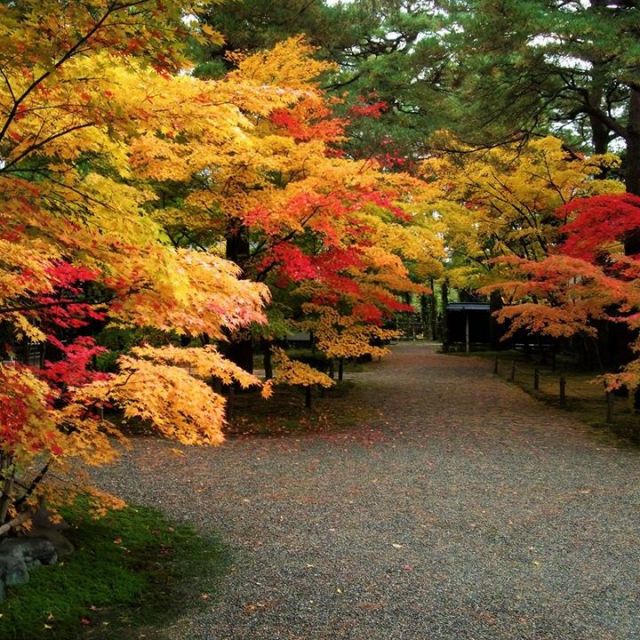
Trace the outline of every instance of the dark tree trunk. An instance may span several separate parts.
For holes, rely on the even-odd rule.
[[[606,106],[604,98],[604,88],[606,84],[607,64],[597,59],[592,59],[592,81],[590,89],[586,99],[588,104],[600,111],[606,111]],[[591,132],[593,150],[597,154],[603,154],[607,153],[610,140],[611,128],[610,124],[604,121],[598,114],[593,112],[588,115]],[[604,178],[607,170],[604,170],[602,175],[597,177]]]
[[[629,107],[629,118],[627,127],[626,146],[626,169],[625,182],[627,192],[640,196],[640,89],[631,88]]]
[[[630,88],[629,117],[627,128],[626,145],[626,165],[625,182],[627,192],[640,196],[640,89]],[[634,255],[640,253],[640,228],[626,236],[624,244],[625,255]],[[640,412],[640,389],[635,391],[634,408],[636,412]]]
[[[610,130],[600,119],[592,116],[590,119],[590,123],[592,134],[592,144],[595,153],[600,155],[608,153]],[[605,177],[604,174],[597,177]]]
[[[441,284],[442,310],[442,317],[440,330],[440,334],[443,345],[443,351],[447,352],[448,348],[448,339],[447,316],[448,294],[448,285],[446,281]]]
[[[492,291],[490,295],[490,343],[492,351],[500,349],[501,345],[500,339],[502,334],[502,330],[500,325],[495,317],[494,313],[501,309],[503,305],[499,291]]]
[[[241,224],[237,221],[232,221],[228,227],[226,239],[226,258],[244,269],[246,268],[250,254],[250,248],[248,235],[246,227]],[[248,372],[253,373],[253,339],[244,332],[237,333],[229,336],[230,342],[226,350],[226,354],[229,359],[237,365]]]
[[[307,386],[306,388],[305,386],[305,406],[307,409],[311,409],[312,405],[312,391],[311,386]]]
[[[249,373],[253,373],[254,369],[253,360],[254,353],[253,342],[252,338],[236,338],[232,337],[230,342],[227,347],[225,354],[231,361]]]
[[[435,283],[434,278],[430,278],[430,285],[432,292],[430,296],[430,311],[431,333],[431,339],[434,341],[438,339],[437,307],[437,302],[435,288]]]
[[[427,339],[429,332],[429,317],[430,317],[427,297],[426,294],[422,294],[420,297],[421,321],[423,338]]]
[[[242,268],[245,269],[250,253],[250,247],[247,229],[243,224],[231,222],[228,228],[226,239],[226,258],[232,261]]]
[[[261,346],[263,354],[264,363],[265,377],[268,380],[273,378],[273,373],[271,347],[271,341],[267,340],[263,338],[261,341]]]

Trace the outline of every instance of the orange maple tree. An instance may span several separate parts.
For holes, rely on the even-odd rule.
[[[0,158],[1,201],[0,214],[0,315],[4,363],[0,364],[1,479],[0,524],[44,493],[69,498],[78,486],[63,474],[75,458],[94,465],[109,462],[116,454],[113,438],[122,435],[102,414],[119,407],[125,418],[138,418],[153,425],[164,435],[189,444],[219,444],[225,401],[207,383],[212,377],[258,385],[260,381],[234,368],[211,347],[176,354],[170,337],[206,334],[210,340],[222,339],[227,331],[264,319],[263,307],[269,293],[264,286],[240,279],[239,267],[214,254],[191,247],[174,247],[150,211],[156,198],[153,181],[159,177],[137,162],[141,148],[151,140],[160,145],[195,119],[195,103],[200,117],[217,122],[218,137],[206,139],[196,135],[182,141],[186,153],[231,153],[243,144],[241,130],[247,120],[238,107],[226,105],[214,88],[174,72],[184,69],[183,43],[186,37],[218,37],[199,30],[198,20],[184,21],[186,2],[88,0],[76,3],[22,1],[0,6]],[[113,375],[93,371],[93,359],[103,351],[89,335],[103,324],[151,328],[166,335],[167,347],[139,349],[122,356]],[[43,368],[31,367],[23,355],[30,345],[48,345]],[[251,95],[256,87],[241,88],[229,83],[229,92]],[[193,17],[204,3],[193,5]]]
[[[319,348],[332,357],[350,357],[369,352],[375,331],[367,327],[382,325],[395,312],[413,309],[398,299],[401,294],[422,292],[426,289],[412,278],[408,262],[424,277],[429,271],[438,270],[442,244],[424,211],[420,196],[425,184],[406,174],[389,171],[376,159],[356,160],[345,156],[341,149],[346,119],[333,116],[332,103],[318,87],[317,77],[332,67],[312,59],[313,49],[300,38],[292,38],[275,47],[273,51],[236,59],[237,67],[228,78],[245,84],[259,83],[263,96],[276,87],[278,96],[289,101],[285,106],[264,98],[257,106],[243,99],[239,107],[254,119],[250,157],[239,153],[226,169],[214,168],[205,180],[196,181],[186,197],[186,216],[166,218],[171,236],[201,243],[226,235],[226,256],[240,265],[247,277],[267,284],[280,317],[289,328],[304,326],[320,337]],[[350,330],[350,339],[332,349],[330,337],[338,332],[322,334],[321,314],[309,314],[304,303],[338,309],[351,327],[360,324],[362,331]],[[274,334],[272,326],[258,332],[265,338]]]
[[[635,335],[640,327],[640,269],[639,254],[625,251],[625,241],[637,231],[640,221],[640,198],[632,194],[619,193],[576,199],[557,209],[557,216],[564,223],[559,229],[561,240],[555,247],[552,254],[538,261],[513,258],[501,260],[502,273],[512,275],[487,289],[499,288],[512,303],[498,313],[500,320],[510,322],[509,336],[520,329],[554,338],[567,338],[575,336],[596,337],[598,320],[626,326]],[[640,387],[640,361],[635,357],[620,372],[604,376],[609,389],[624,386],[632,390]],[[636,338],[631,347],[634,352],[640,352],[640,341]]]
[[[106,411],[153,425],[161,434],[187,444],[219,444],[224,420],[224,400],[210,382],[260,387],[261,381],[224,358],[224,347],[213,346],[266,322],[265,305],[272,299],[290,328],[301,322],[318,333],[320,346],[331,358],[381,352],[373,342],[389,336],[380,327],[392,312],[406,308],[398,295],[425,290],[410,274],[436,268],[443,247],[423,208],[422,183],[375,160],[353,160],[340,151],[345,122],[332,114],[332,104],[318,87],[316,78],[330,69],[300,37],[287,40],[268,52],[235,57],[236,69],[218,80],[201,80],[185,72],[184,42],[189,38],[220,39],[196,19],[206,3],[150,0],[61,2],[26,0],[0,6],[0,182],[0,314],[4,363],[0,364],[0,416],[3,430],[0,463],[4,495],[0,503],[0,522],[44,493],[68,498],[73,492],[66,481],[40,482],[51,467],[59,480],[75,458],[97,465],[113,460],[120,430],[103,417]],[[155,336],[155,345],[140,345],[121,354],[110,373],[96,371],[92,363],[105,351],[92,337],[100,327],[141,328]],[[326,379],[277,353],[279,382],[329,384]],[[30,345],[46,345],[43,367],[30,367],[25,356]],[[258,331],[269,337],[272,326]]]

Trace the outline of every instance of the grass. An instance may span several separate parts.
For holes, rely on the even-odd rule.
[[[328,432],[344,430],[359,423],[365,423],[370,416],[367,408],[351,400],[350,394],[356,384],[350,380],[344,380],[321,392],[317,389],[313,390],[312,409],[305,408],[305,390],[300,387],[279,386],[275,388],[273,396],[265,402],[256,392],[240,393],[228,399],[228,424],[224,432],[230,436],[260,436],[264,437],[294,435],[309,432]],[[363,371],[371,363],[345,362],[344,368],[345,374]],[[256,370],[263,366],[261,358],[255,361]]]
[[[332,388],[325,390],[322,394],[317,390],[313,390],[312,409],[305,408],[305,393],[303,388],[283,386],[276,388],[272,397],[266,401],[260,397],[258,393],[239,393],[230,400],[228,424],[224,432],[230,436],[273,436],[294,435],[306,432],[326,432],[343,430],[366,420],[368,415],[367,408],[350,401],[349,395],[354,385],[352,381],[343,381]]]
[[[612,421],[607,423],[607,403],[603,383],[596,381],[600,373],[582,369],[570,360],[558,359],[556,370],[553,372],[549,364],[540,364],[538,356],[529,356],[517,351],[483,351],[470,354],[490,361],[492,369],[497,355],[499,359],[498,376],[510,382],[512,367],[515,362],[515,378],[513,382],[531,395],[544,402],[570,412],[583,422],[599,430],[604,438],[610,433],[640,445],[640,416],[633,411],[631,398],[614,395]],[[566,381],[566,400],[564,406],[560,405],[559,390],[561,375]],[[537,367],[539,374],[539,390],[534,389],[534,372]],[[467,355],[459,353],[455,355]]]
[[[142,637],[140,630],[147,626],[158,625],[183,612],[185,602],[201,602],[215,595],[216,587],[229,562],[229,553],[220,542],[212,538],[204,539],[189,527],[171,525],[159,511],[147,508],[130,507],[110,513],[102,519],[94,520],[87,515],[84,502],[80,501],[63,514],[72,527],[65,533],[77,550],[55,565],[39,568],[32,572],[29,584],[9,589],[8,598],[0,607],[0,637],[4,640],[37,640],[113,639],[125,640]]]

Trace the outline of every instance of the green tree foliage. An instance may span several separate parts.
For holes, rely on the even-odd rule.
[[[636,2],[595,0],[575,1],[453,0],[444,4],[450,25],[445,41],[460,69],[457,82],[460,104],[464,104],[468,117],[455,130],[470,144],[487,144],[523,138],[552,129],[598,153],[606,153],[612,140],[620,140],[626,148],[625,175],[628,191],[640,191],[640,10]]]
[[[433,2],[420,0],[362,0],[333,4],[324,1],[286,0],[276,5],[265,0],[234,0],[211,10],[206,17],[210,25],[225,34],[225,45],[198,49],[197,56],[200,63],[195,73],[203,76],[219,74],[226,66],[225,57],[228,52],[269,48],[287,36],[304,33],[308,41],[318,48],[317,56],[337,62],[337,71],[324,77],[324,87],[343,101],[337,112],[351,118],[348,143],[344,148],[355,157],[415,158],[425,154],[425,142],[429,133],[449,125],[445,114],[451,112],[445,78],[448,72],[447,53],[438,34],[443,25],[443,14]],[[385,105],[375,118],[357,116],[368,115],[367,108]]]

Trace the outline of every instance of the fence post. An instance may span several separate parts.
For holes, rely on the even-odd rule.
[[[499,360],[498,355],[496,355],[494,363],[493,372],[494,374],[498,374],[499,368]]]
[[[566,402],[566,379],[562,375],[559,380],[559,400],[560,406],[565,406]]]
[[[510,376],[510,381],[513,382],[515,381],[516,365],[515,359],[512,363],[511,373]]]
[[[539,389],[540,376],[538,367],[537,369],[536,367],[534,370],[534,382],[533,384],[535,392],[536,391],[540,390]]]
[[[614,397],[613,393],[609,391],[606,391],[606,423],[612,423],[613,421]]]

